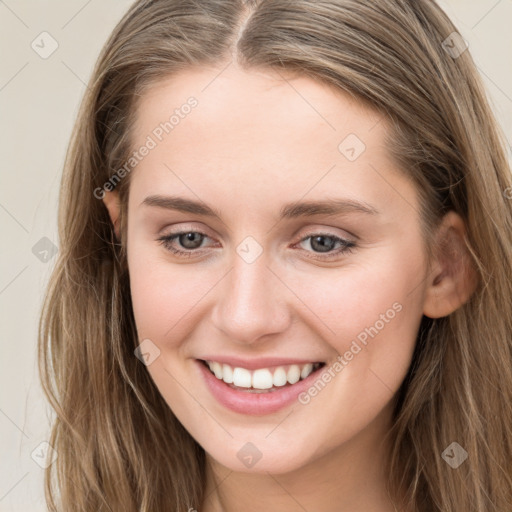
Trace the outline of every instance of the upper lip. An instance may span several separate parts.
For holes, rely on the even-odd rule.
[[[233,367],[241,367],[250,370],[254,370],[262,368],[267,368],[277,366],[284,366],[296,364],[297,365],[304,365],[310,363],[322,363],[324,362],[316,358],[306,359],[293,359],[289,358],[267,357],[246,359],[237,357],[225,356],[219,356],[211,355],[200,358],[200,360],[207,361],[215,361],[222,364],[227,364]]]

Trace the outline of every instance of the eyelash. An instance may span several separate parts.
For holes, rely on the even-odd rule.
[[[327,253],[321,253],[315,252],[313,253],[320,256],[312,259],[326,260],[325,261],[333,259],[342,254],[347,254],[353,252],[356,247],[355,242],[343,239],[335,235],[328,233],[312,233],[299,240],[298,244],[312,238],[320,236],[334,239],[335,244],[341,243],[342,247]],[[192,230],[178,232],[170,235],[165,235],[157,239],[165,248],[180,257],[191,257],[194,252],[199,252],[200,249],[183,250],[177,249],[170,244],[182,235],[191,233],[195,233],[203,236],[209,238],[207,235],[201,232]]]

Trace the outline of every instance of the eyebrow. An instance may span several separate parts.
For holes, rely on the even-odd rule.
[[[375,208],[367,203],[350,199],[326,199],[328,200],[306,201],[297,201],[288,203],[280,209],[279,219],[290,219],[320,215],[342,215],[352,213],[362,213],[370,215],[378,215],[380,212]],[[215,217],[221,219],[222,215],[218,210],[207,205],[206,203],[177,196],[170,196],[152,195],[145,198],[141,204],[156,207],[211,217]]]

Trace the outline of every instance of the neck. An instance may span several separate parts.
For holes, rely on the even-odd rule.
[[[386,489],[386,465],[389,455],[389,442],[385,442],[384,437],[391,423],[391,407],[387,407],[372,423],[350,440],[318,458],[313,460],[291,472],[280,474],[230,471],[207,455],[206,485],[203,502],[200,512],[259,512],[263,510],[285,512],[296,512],[306,510],[314,510],[318,512],[396,512],[397,508],[393,504]]]

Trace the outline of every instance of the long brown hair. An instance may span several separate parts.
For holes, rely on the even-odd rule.
[[[139,96],[158,80],[195,65],[227,65],[235,55],[238,67],[290,70],[336,86],[381,112],[390,122],[388,146],[402,172],[413,179],[421,196],[426,248],[442,215],[452,209],[463,217],[467,228],[467,245],[480,281],[470,300],[449,316],[434,320],[423,316],[410,369],[399,391],[392,430],[393,446],[389,469],[389,489],[399,505],[418,511],[512,511],[512,240],[511,175],[504,151],[504,140],[491,111],[479,75],[452,22],[433,0],[260,0],[138,0],[126,13],[103,48],[81,107],[66,160],[59,209],[60,252],[44,304],[39,335],[40,370],[43,388],[56,415],[49,442],[59,455],[46,472],[45,494],[51,511],[104,511],[127,512],[184,511],[201,506],[205,481],[205,452],[179,423],[159,393],[144,366],[134,355],[138,340],[131,307],[129,281],[124,244],[117,243],[106,208],[97,193],[126,162],[132,150],[130,129]],[[455,441],[468,453],[468,458],[454,470],[441,455]],[[121,222],[126,227],[126,200],[130,184],[129,174],[118,183],[122,207]]]

